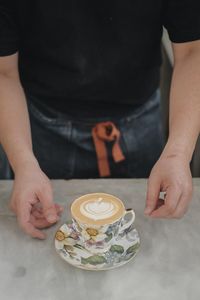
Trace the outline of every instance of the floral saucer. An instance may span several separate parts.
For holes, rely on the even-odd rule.
[[[134,225],[131,226],[122,233],[117,236],[108,250],[102,253],[93,254],[84,247],[80,237],[80,233],[75,230],[72,220],[65,224],[64,223],[56,233],[55,238],[55,247],[57,252],[65,261],[74,266],[82,269],[99,271],[102,270],[107,270],[115,268],[121,266],[125,264],[135,257],[139,249],[140,245],[140,239],[137,231],[134,227]]]

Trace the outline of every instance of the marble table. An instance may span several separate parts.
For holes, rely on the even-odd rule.
[[[65,205],[65,211],[59,223],[47,230],[48,238],[44,241],[35,240],[27,236],[18,228],[15,216],[8,210],[8,201],[12,186],[12,181],[0,181],[0,299],[5,300],[13,299],[18,300],[64,300],[68,299],[77,300],[161,300],[198,300],[200,295],[200,179],[194,179],[194,196],[188,213],[182,220],[153,220],[144,216],[143,211],[145,202],[146,180],[135,180],[116,179],[112,180],[89,180],[53,181],[55,200]],[[69,211],[71,202],[77,197],[83,194],[97,191],[112,193],[123,199],[126,207],[133,207],[136,212],[136,225],[141,237],[141,250],[134,260],[121,268],[109,271],[95,272],[81,270],[67,264],[56,254],[54,247],[54,236],[56,229],[70,217]]]

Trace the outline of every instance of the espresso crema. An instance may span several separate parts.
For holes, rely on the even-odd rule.
[[[112,223],[116,221],[122,217],[125,211],[124,205],[121,200],[116,197],[112,195],[101,193],[95,193],[91,194],[87,194],[75,200],[72,204],[71,208],[72,216],[79,221],[88,224],[93,224],[102,225]]]

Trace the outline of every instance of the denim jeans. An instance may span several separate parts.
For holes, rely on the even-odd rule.
[[[96,154],[91,132],[97,122],[112,121],[121,132],[120,146],[125,157],[124,161],[118,163],[114,162],[112,155],[112,143],[107,143],[108,159],[112,178],[144,178],[148,177],[154,164],[160,156],[163,146],[163,137],[161,124],[160,105],[160,93],[158,89],[145,104],[122,117],[87,119],[82,119],[74,118],[62,113],[54,111],[46,107],[42,111],[36,107],[30,99],[28,99],[28,104],[30,116],[32,135],[34,153],[39,162],[41,168],[49,178],[53,179],[92,178],[98,178],[99,174]]]

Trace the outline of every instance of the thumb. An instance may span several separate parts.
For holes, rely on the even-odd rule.
[[[43,191],[38,193],[38,196],[43,208],[43,212],[45,217],[49,223],[54,223],[59,220],[58,219],[57,211],[54,203],[53,202],[53,194],[52,190],[50,186],[48,188],[48,186],[41,190]]]
[[[150,215],[156,207],[156,205],[159,199],[160,191],[160,182],[158,178],[155,175],[151,174],[148,181],[147,192],[146,203],[146,207],[144,212],[146,215]]]

